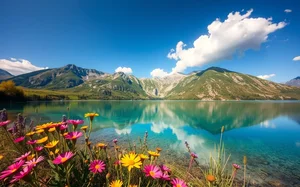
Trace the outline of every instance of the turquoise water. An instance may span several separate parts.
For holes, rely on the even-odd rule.
[[[243,156],[247,154],[248,162],[248,173],[251,177],[250,183],[260,186],[300,186],[300,102],[278,101],[229,101],[223,102],[219,101],[213,102],[189,101],[72,101],[68,102],[37,102],[13,104],[0,104],[0,108],[7,108],[12,119],[19,112],[23,113],[29,118],[37,123],[52,121],[60,121],[63,114],[75,119],[82,119],[85,112],[96,112],[101,115],[95,119],[92,137],[93,142],[110,141],[114,138],[118,138],[120,142],[127,142],[129,138],[132,144],[137,143],[138,137],[143,138],[145,130],[149,132],[149,146],[153,149],[159,146],[163,149],[162,155],[165,155],[169,162],[176,162],[184,166],[188,165],[188,157],[184,143],[186,140],[190,145],[191,149],[199,155],[199,162],[205,165],[211,152],[213,152],[215,144],[219,142],[221,126],[225,125],[224,140],[227,154],[231,153],[230,163],[237,163],[242,165]],[[70,106],[70,113],[66,110]]]

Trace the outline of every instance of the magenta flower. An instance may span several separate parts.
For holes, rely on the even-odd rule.
[[[64,136],[65,138],[66,139],[73,140],[78,138],[82,136],[82,132],[74,131],[75,132],[70,132]]]
[[[26,144],[30,145],[34,144],[38,141],[36,140],[30,140],[26,142],[28,143]]]
[[[232,165],[236,170],[240,169],[240,166],[237,164],[232,164]]]
[[[67,161],[72,157],[75,155],[71,152],[66,152],[64,153],[63,153],[58,156],[53,160],[53,164],[62,164]]]
[[[21,136],[21,137],[15,139],[14,142],[17,143],[18,143],[24,140],[25,138],[25,136]]]
[[[99,160],[93,160],[95,161],[91,162],[89,169],[91,172],[95,173],[99,172],[97,173],[102,173],[105,169],[105,165],[103,161]]]
[[[31,166],[35,167],[36,165],[37,164],[45,159],[44,158],[43,156],[40,156],[36,159],[37,158],[33,158],[33,159],[26,162],[25,162],[24,166]]]
[[[24,160],[20,160],[20,161],[13,164],[9,166],[8,167],[6,170],[1,172],[0,179],[1,180],[16,172],[24,163],[25,162]]]
[[[187,187],[187,185],[184,180],[177,178],[176,178],[172,180],[171,183],[173,186],[174,187]]]
[[[42,146],[38,146],[38,147],[33,148],[36,150],[34,151],[38,151],[38,152],[44,149],[43,148]]]
[[[147,177],[150,176],[154,179],[159,178],[161,177],[162,173],[161,169],[157,166],[153,165],[148,165],[146,166],[145,166],[143,171],[146,175]]]
[[[12,121],[8,120],[6,121],[4,121],[0,122],[0,128],[1,126],[5,127]]]
[[[12,127],[6,130],[10,133],[13,133],[13,127]]]
[[[84,122],[84,120],[68,120],[67,123],[72,124],[73,124],[74,128],[76,129],[78,125],[85,123]]]
[[[117,144],[116,143],[119,141],[117,139],[113,139],[113,143]]]
[[[16,158],[14,162],[17,162],[21,160],[25,160],[31,153],[31,151],[30,151],[26,153],[25,154],[20,156],[21,157]]]
[[[163,165],[160,165],[161,170],[164,172],[171,172],[171,171],[167,166],[162,164]]]
[[[198,155],[196,153],[192,152],[191,155],[192,158],[198,158]]]
[[[170,180],[170,176],[166,173],[162,173],[161,177],[160,178],[160,179],[165,180]]]
[[[33,166],[27,166],[23,168],[23,170],[18,173],[14,176],[13,175],[13,179],[9,182],[12,183],[16,182],[28,175],[32,170]]]
[[[68,125],[61,125],[60,128],[61,131],[63,131],[68,128]]]

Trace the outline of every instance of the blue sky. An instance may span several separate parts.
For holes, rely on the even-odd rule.
[[[3,64],[9,62],[10,58],[23,59],[38,67],[60,67],[70,63],[87,68],[92,68],[106,72],[113,73],[117,67],[128,67],[132,69],[134,75],[138,77],[151,77],[150,72],[159,67],[170,74],[179,59],[184,65],[183,72],[188,73],[195,70],[200,70],[213,66],[222,67],[231,70],[254,75],[267,75],[276,74],[269,79],[276,82],[284,82],[300,75],[300,61],[292,61],[295,57],[300,56],[300,2],[295,0],[279,1],[259,1],[253,0],[249,1],[197,0],[155,0],[147,1],[135,0],[83,1],[29,0],[25,1],[1,0],[0,5],[1,9],[0,14],[0,68],[6,69]],[[197,50],[198,55],[192,56],[185,55],[175,52],[177,60],[166,58],[172,48],[175,49],[178,42],[182,41],[186,45],[186,49],[193,48],[193,42],[202,35],[208,35],[208,26],[218,18],[223,24],[229,13],[238,11],[242,16],[252,9],[254,10],[248,18],[259,18],[267,19],[272,17],[271,24],[277,24],[284,21],[284,26],[266,34],[268,38],[265,42],[255,36],[248,37],[255,37],[241,43],[229,45],[234,51],[238,51],[242,48],[242,53],[233,53],[220,49],[212,52],[209,57],[200,50],[203,45],[207,49],[203,42]],[[217,38],[218,46],[231,42],[227,36]],[[256,40],[260,47],[254,51],[251,47],[251,42]],[[204,57],[206,60],[200,62],[197,58]],[[215,36],[223,33],[220,29]],[[214,61],[214,56],[221,56]],[[249,32],[254,26],[244,32]],[[286,8],[292,12],[285,12]],[[256,33],[261,33],[258,29]],[[224,53],[223,57],[220,53]]]

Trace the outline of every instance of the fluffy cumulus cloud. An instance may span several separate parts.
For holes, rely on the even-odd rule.
[[[13,75],[18,75],[35,71],[44,69],[48,69],[48,67],[38,67],[34,65],[29,61],[24,59],[19,59],[11,58],[9,59],[0,59],[0,69],[1,69],[5,70],[9,72]]]
[[[152,77],[158,77],[159,78],[164,77],[170,74],[167,73],[167,72],[162,69],[158,68],[156,69],[155,69],[150,73]]]
[[[275,74],[270,74],[268,75],[261,75],[257,76],[258,78],[265,79],[269,79],[277,75]]]
[[[293,61],[300,61],[300,56],[297,56],[293,58]]]
[[[242,55],[244,51],[251,49],[258,50],[262,43],[266,42],[269,34],[281,29],[286,26],[286,22],[273,23],[271,18],[264,18],[260,17],[256,18],[250,17],[253,11],[252,9],[243,14],[239,13],[241,12],[230,13],[225,21],[222,22],[220,19],[217,19],[207,26],[208,34],[202,35],[194,41],[192,47],[188,47],[181,41],[177,42],[176,49],[172,49],[167,56],[169,59],[173,59],[177,61],[176,66],[172,69],[172,73],[177,72],[183,72],[186,68],[191,67],[201,66],[204,64],[231,59],[235,54]]]
[[[289,13],[293,12],[292,11],[291,9],[285,9],[284,12]]]
[[[126,74],[132,74],[133,72],[131,68],[127,67],[119,67],[114,71],[117,72],[122,72]]]

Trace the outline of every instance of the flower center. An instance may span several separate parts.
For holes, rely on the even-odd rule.
[[[128,163],[130,165],[134,165],[135,164],[134,160],[129,160]]]
[[[95,168],[96,169],[98,170],[100,167],[100,165],[96,165]]]
[[[153,178],[155,176],[155,172],[154,171],[150,171],[149,173]]]
[[[73,134],[72,139],[76,139],[76,136],[74,135]]]
[[[181,184],[176,184],[176,187],[182,187]]]
[[[64,163],[67,159],[68,158],[65,157],[61,158],[61,163]]]
[[[12,172],[10,173],[14,173],[17,169],[14,169],[10,171]]]

